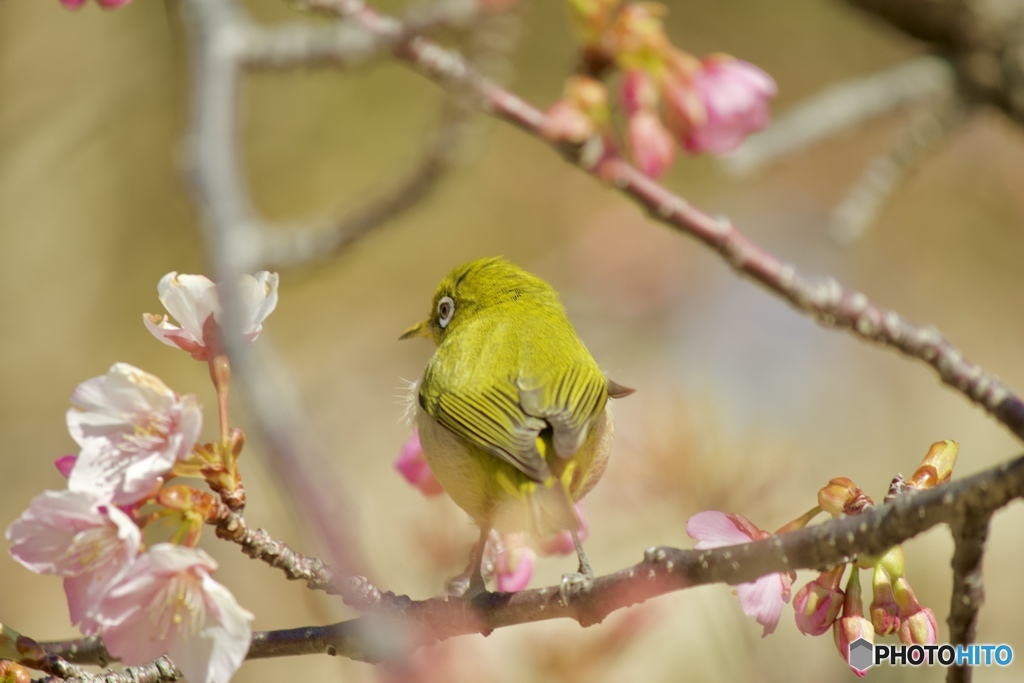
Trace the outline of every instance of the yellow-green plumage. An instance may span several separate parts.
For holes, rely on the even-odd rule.
[[[481,527],[548,535],[563,529],[575,529],[577,522],[571,505],[591,489],[603,473],[610,449],[613,423],[607,407],[609,396],[622,396],[630,391],[607,380],[568,320],[556,292],[543,280],[498,257],[474,261],[455,268],[436,288],[430,319],[407,330],[403,337],[419,336],[431,337],[438,345],[418,388],[418,427],[425,456],[442,487]]]

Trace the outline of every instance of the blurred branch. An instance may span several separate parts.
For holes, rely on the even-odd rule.
[[[953,574],[953,589],[948,620],[950,631],[950,645],[968,645],[975,641],[977,614],[984,601],[984,590],[982,572],[982,561],[989,528],[990,514],[958,517],[951,525],[955,546],[952,562]],[[953,665],[947,675],[947,683],[971,683],[972,669],[968,666]]]
[[[918,115],[902,133],[902,137],[894,146],[877,157],[868,165],[859,181],[849,190],[847,195],[835,208],[828,227],[829,234],[838,244],[849,244],[859,239],[874,220],[887,201],[918,166],[949,139],[950,134],[964,121],[969,110],[968,104],[955,94],[929,110]]]
[[[240,274],[258,269],[272,254],[302,259],[303,253],[283,235],[277,235],[254,208],[245,185],[238,140],[237,90],[244,69],[322,63],[349,66],[392,48],[406,38],[406,32],[462,23],[475,11],[475,1],[457,0],[412,7],[402,21],[389,19],[381,22],[375,34],[351,24],[323,26],[312,24],[267,28],[256,26],[233,0],[187,0],[185,8],[194,44],[191,172],[205,221],[214,268],[220,281],[235,282]],[[312,431],[269,338],[255,351],[231,336],[225,339],[236,376],[250,388],[246,396],[260,430],[275,457],[269,459],[279,478],[288,485],[303,516],[329,549],[332,566],[344,576],[360,575],[354,544],[348,536],[348,525],[337,522],[349,517],[343,494],[324,477],[326,459],[313,442]],[[422,197],[450,153],[457,115],[451,115],[421,168],[389,198],[390,206],[377,205],[332,231],[297,232],[300,241],[318,235],[317,249],[332,241],[335,247],[343,246]],[[364,580],[355,579],[331,584],[351,604],[362,604],[376,590]],[[225,328],[234,329],[231,318],[237,314],[233,290],[224,292]],[[309,568],[296,566],[292,554],[292,571]]]
[[[294,264],[310,258],[324,258],[420,200],[444,167],[454,142],[453,134],[462,127],[461,105],[446,106],[437,140],[415,171],[393,191],[341,223],[334,220],[277,229],[260,216],[249,197],[239,159],[237,121],[237,90],[245,69],[306,67],[326,64],[347,68],[386,54],[414,34],[440,26],[462,26],[477,14],[474,0],[452,0],[413,6],[400,20],[388,18],[381,21],[373,33],[354,23],[334,22],[328,25],[287,24],[270,28],[255,25],[233,0],[185,1],[196,44],[196,91],[194,100],[192,166],[197,193],[224,234],[225,241],[239,250],[235,255],[240,272],[251,272],[270,264]]]
[[[459,147],[470,126],[471,113],[475,112],[474,102],[464,92],[453,90],[447,93],[432,140],[413,167],[393,186],[341,217],[333,217],[287,231],[278,230],[266,233],[263,263],[269,267],[290,267],[322,260],[340,252],[376,227],[396,218],[422,201],[438,183],[455,160]],[[505,66],[507,53],[518,41],[509,37],[513,32],[505,15],[477,15],[475,2],[451,2],[447,3],[429,3],[408,9],[400,29],[404,35],[412,35],[416,26],[426,27],[451,19],[449,14],[456,12],[462,17],[459,26],[474,18],[476,22],[469,37],[469,61],[485,72],[498,72]]]
[[[942,95],[952,96],[954,84],[954,71],[946,59],[933,56],[924,56],[909,60],[880,73],[832,85],[774,120],[769,128],[748,138],[737,152],[722,161],[726,169],[737,174],[749,173],[848,129],[893,110],[929,98]]]
[[[992,105],[1019,124],[1024,124],[1024,4],[1016,0],[987,0],[983,2],[972,2],[968,0],[845,0],[850,4],[883,20],[905,34],[928,43],[945,53],[956,70],[958,83],[965,94],[972,99]]]

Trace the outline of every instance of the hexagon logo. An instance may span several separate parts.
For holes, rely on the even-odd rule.
[[[852,668],[862,672],[873,666],[873,644],[865,638],[858,638],[849,645],[848,661]]]

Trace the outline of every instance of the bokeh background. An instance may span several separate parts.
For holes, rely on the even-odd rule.
[[[612,465],[585,505],[592,523],[588,551],[599,574],[633,564],[650,545],[690,546],[683,527],[690,514],[709,508],[741,513],[772,530],[814,505],[816,490],[834,476],[848,476],[879,499],[895,472],[910,473],[934,440],[960,440],[959,477],[1019,454],[1020,445],[990,419],[939,383],[931,370],[817,325],[733,274],[709,251],[648,221],[633,205],[568,165],[544,146],[503,124],[479,120],[452,173],[424,203],[321,266],[282,271],[280,304],[265,328],[282,353],[330,461],[320,466],[350,504],[350,517],[336,521],[353,529],[373,579],[382,587],[418,598],[430,596],[463,565],[475,529],[448,499],[424,499],[394,473],[392,463],[409,430],[402,418],[403,379],[417,379],[432,349],[426,341],[397,343],[397,333],[426,315],[434,285],[454,264],[501,253],[557,286],[583,339],[614,379],[639,391],[616,405],[617,438]],[[186,120],[188,48],[176,3],[140,0],[117,12],[65,11],[56,0],[9,0],[0,6],[0,521],[6,526],[43,489],[63,486],[52,461],[75,449],[63,421],[73,387],[121,360],[146,368],[183,393],[196,393],[208,408],[205,436],[214,436],[214,398],[204,366],[155,341],[141,325],[143,312],[161,312],[155,284],[166,271],[207,272],[196,212],[181,171]],[[898,137],[907,114],[888,115],[744,180],[731,179],[712,159],[679,162],[664,182],[710,212],[727,214],[754,238],[809,273],[831,274],[918,322],[934,323],[972,359],[1022,388],[1024,148],[1021,132],[994,114],[978,113],[905,186],[862,240],[846,250],[832,244],[823,229],[829,211],[872,157]],[[585,630],[570,621],[525,625],[447,642],[418,655],[440,681],[853,680],[830,639],[801,637],[787,611],[775,635],[765,639],[723,585],[664,596]],[[255,202],[271,218],[290,219],[355,205],[408,170],[436,121],[440,91],[399,65],[383,63],[346,73],[327,70],[253,75],[244,87],[244,157]],[[893,65],[922,48],[835,0],[670,2],[669,32],[676,44],[697,54],[724,50],[764,67],[779,82],[778,113],[828,85]],[[327,623],[344,615],[332,600],[305,590],[210,536],[202,544],[223,564],[218,576],[266,629]],[[532,2],[504,25],[522,39],[504,69],[516,91],[541,106],[554,101],[575,58],[559,2]],[[988,602],[979,620],[979,642],[1009,643],[1024,659],[1024,618],[1019,601],[1024,517],[1018,504],[995,516],[985,568]],[[31,575],[4,555],[0,560],[0,621],[40,640],[73,637],[58,579]],[[302,549],[311,545],[255,440],[242,461],[249,497],[248,520]],[[908,573],[921,601],[935,609],[946,637],[952,543],[941,527],[907,544]],[[376,681],[383,673],[368,665],[321,656],[245,663],[236,681],[309,680]],[[571,557],[542,559],[533,585],[548,585],[575,565]],[[872,670],[873,680],[941,680],[942,669]],[[258,0],[247,6],[263,22],[295,19],[283,2]],[[1020,661],[1010,668],[978,671],[978,681],[1020,680]],[[235,422],[251,428],[239,403]]]

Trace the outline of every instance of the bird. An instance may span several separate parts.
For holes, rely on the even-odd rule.
[[[449,583],[449,593],[470,597],[486,590],[480,566],[490,530],[506,533],[524,531],[539,539],[566,530],[570,531],[579,562],[577,573],[564,575],[561,587],[563,603],[573,589],[590,585],[594,575],[577,533],[579,522],[573,505],[595,486],[607,467],[614,429],[609,403],[634,391],[607,378],[572,326],[556,291],[544,280],[499,256],[474,260],[455,267],[438,284],[427,319],[404,330],[399,339],[426,337],[437,345],[420,381],[413,386],[417,427],[424,455],[436,479],[452,500],[470,516],[481,530],[466,572]]]

